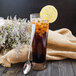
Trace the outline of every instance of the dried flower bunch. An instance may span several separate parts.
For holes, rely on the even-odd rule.
[[[19,18],[17,19],[16,15],[14,18],[10,17],[7,17],[7,19],[1,18],[0,19],[0,50],[4,49],[2,50],[6,49],[4,50],[11,49],[12,49],[20,46],[24,44],[29,44],[30,40],[30,31],[28,31],[28,30],[30,26],[30,22],[28,21],[26,20],[28,19],[23,19]]]

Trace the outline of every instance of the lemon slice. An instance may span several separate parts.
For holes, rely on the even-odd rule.
[[[44,7],[43,7],[40,12],[40,18],[46,20],[50,21],[48,22],[51,23],[52,23],[57,19],[58,15],[57,9],[53,6],[52,5],[48,5]]]

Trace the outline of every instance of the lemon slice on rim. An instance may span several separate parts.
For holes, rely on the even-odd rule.
[[[43,7],[40,12],[40,18],[46,20],[50,21],[48,22],[51,23],[52,23],[57,19],[58,15],[57,9],[53,6],[52,5],[48,5],[44,7]]]

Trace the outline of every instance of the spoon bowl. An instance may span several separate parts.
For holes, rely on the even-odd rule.
[[[31,64],[28,60],[24,65],[24,68],[23,73],[26,74],[31,70]]]

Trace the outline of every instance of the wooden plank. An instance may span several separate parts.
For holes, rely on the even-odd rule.
[[[50,76],[51,74],[51,70],[52,64],[51,66],[52,63],[51,62],[47,62],[47,68],[46,69],[42,71],[38,71],[37,76]]]
[[[18,72],[16,76],[26,76],[23,74],[23,70],[22,69],[19,73]]]
[[[50,76],[51,74],[51,62],[47,62],[47,68],[46,69],[41,71],[36,71],[32,70],[25,76]]]
[[[31,69],[31,71],[25,76],[37,76],[38,71],[35,71]]]
[[[26,76],[72,76],[76,76],[76,60],[72,60],[68,59],[70,60],[55,61],[51,61],[47,62],[48,66],[47,64],[47,69],[46,69],[42,71],[37,71],[31,70]],[[0,67],[0,76],[25,76],[24,74],[23,73],[23,67],[24,63],[21,63],[17,64],[11,65],[13,66],[9,68],[5,68],[1,66]]]
[[[44,72],[44,75],[42,76],[51,76],[51,73],[52,61],[48,61],[50,62],[47,62],[47,68]]]
[[[49,76],[59,76],[59,71],[58,66],[59,62],[57,61],[52,61],[51,73],[51,75]]]
[[[74,76],[73,67],[72,69],[71,61],[69,60],[61,60],[63,61],[59,61],[59,68],[58,66],[59,70],[59,76]]]
[[[17,76],[17,74],[21,72],[23,67],[23,63],[19,63],[21,64],[14,64],[12,67],[8,68],[7,68],[3,71],[2,76]]]
[[[74,74],[74,76],[76,76],[76,60],[71,60],[73,70]]]
[[[5,68],[0,65],[0,76],[1,76],[5,69]]]

